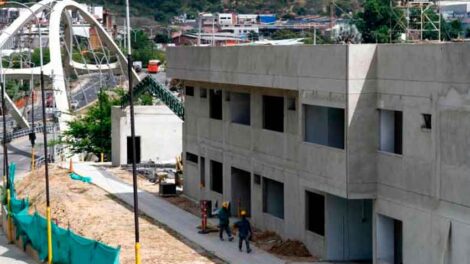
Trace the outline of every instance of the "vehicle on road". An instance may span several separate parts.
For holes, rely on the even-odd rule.
[[[136,72],[141,72],[142,68],[142,61],[134,61],[133,64],[133,66]]]
[[[153,74],[151,73],[155,74],[159,72],[160,61],[158,60],[151,60],[148,62],[147,71],[147,72]]]
[[[79,101],[77,100],[73,100],[71,103],[71,108],[75,110],[76,109],[77,109],[79,105]]]

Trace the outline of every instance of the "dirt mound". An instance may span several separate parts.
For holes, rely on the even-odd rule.
[[[308,250],[302,242],[294,240],[289,240],[273,245],[269,252],[276,254],[285,256],[304,257],[310,257],[312,256],[309,252]]]
[[[71,229],[79,234],[113,246],[121,246],[120,263],[125,264],[134,264],[134,222],[133,209],[117,200],[117,199],[95,185],[72,180],[69,176],[67,171],[62,169],[51,166],[49,171],[50,177],[51,216],[60,226]],[[198,246],[186,240],[157,222],[145,217],[140,217],[140,228],[142,251],[142,263],[151,264],[184,263],[196,263],[200,264],[213,263],[223,263],[219,259],[215,258]],[[17,191],[19,198],[29,197],[31,205],[31,211],[38,210],[40,214],[45,215],[46,205],[44,171],[41,169],[27,176],[16,184]]]

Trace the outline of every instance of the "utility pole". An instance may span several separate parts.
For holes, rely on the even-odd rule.
[[[317,31],[315,25],[314,28],[314,33],[313,44],[316,45],[317,39]]]
[[[135,264],[141,264],[140,247],[139,220],[138,215],[138,195],[136,167],[136,153],[135,130],[134,107],[133,89],[132,80],[133,82],[132,52],[131,48],[130,25],[130,11],[129,0],[126,0],[126,12],[127,28],[128,52],[127,56],[128,64],[128,78],[130,101],[130,111],[131,133],[132,157],[133,190],[134,210],[135,232]]]
[[[201,38],[202,22],[202,13],[199,13],[198,18],[199,22],[198,20],[198,31],[197,46],[200,46],[201,44]]]

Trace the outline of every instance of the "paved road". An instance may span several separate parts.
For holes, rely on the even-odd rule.
[[[36,263],[33,259],[20,250],[16,245],[10,244],[9,244],[7,239],[6,236],[0,228],[0,263],[5,264],[31,264]]]
[[[14,140],[7,146],[8,152],[9,163],[16,163],[16,178],[18,179],[22,177],[26,173],[30,171],[31,163],[31,144],[28,137],[18,138]],[[35,148],[36,156],[43,156],[43,134],[37,134],[36,146]],[[0,164],[3,164],[4,155],[3,154],[3,147],[4,146],[0,145]],[[4,167],[0,167],[0,171],[1,173]]]

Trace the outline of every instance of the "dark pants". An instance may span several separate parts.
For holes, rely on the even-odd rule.
[[[224,224],[222,225],[223,224],[219,225],[219,235],[220,239],[223,239],[223,232],[225,231],[230,239],[232,237],[231,232],[229,225],[230,224]]]
[[[239,249],[242,250],[242,245],[244,240],[245,242],[247,251],[250,251],[249,238],[244,236],[242,237],[243,236],[239,236]]]

